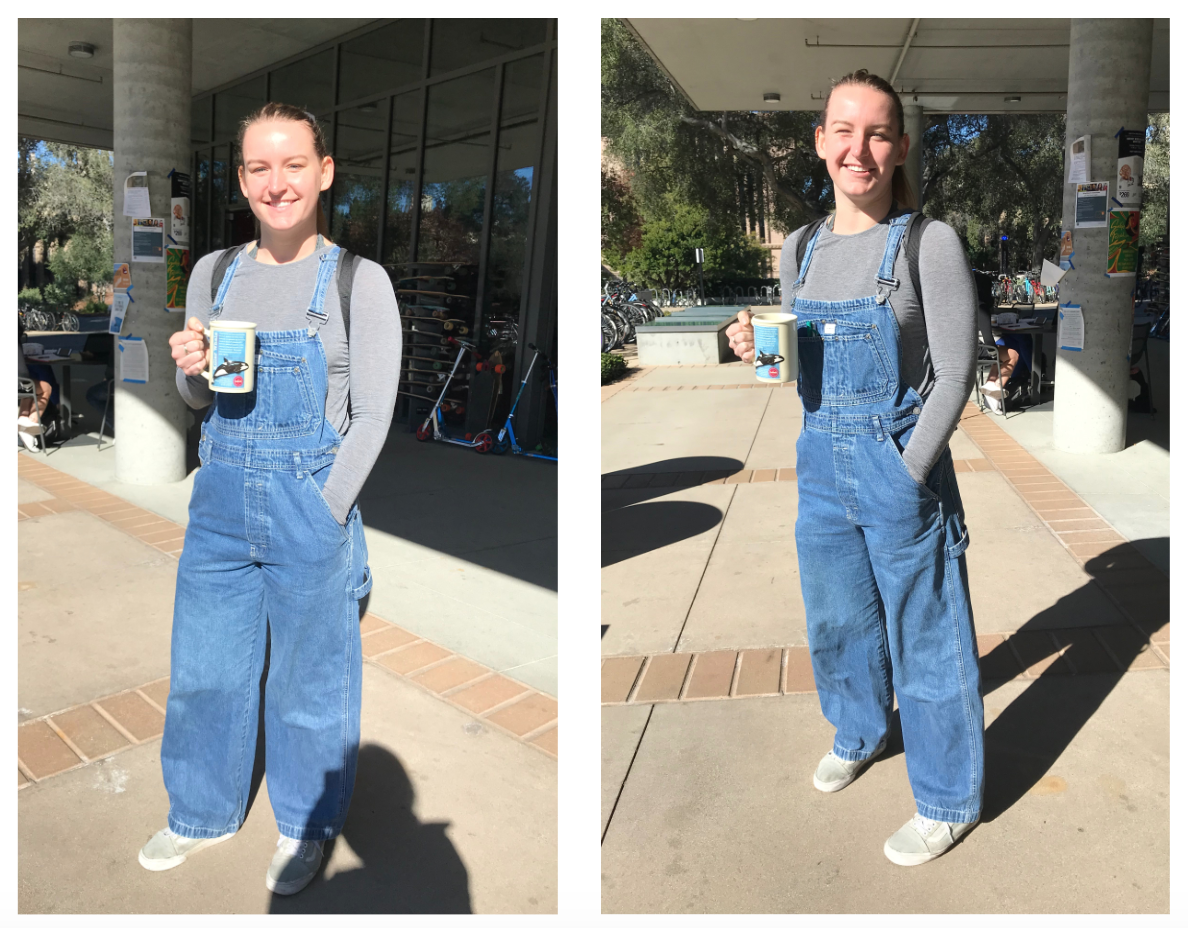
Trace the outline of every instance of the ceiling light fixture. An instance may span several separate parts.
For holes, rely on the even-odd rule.
[[[1021,102],[1021,96],[1008,96],[1004,98],[1004,102],[1017,103]]]
[[[768,102],[777,103],[781,101],[781,94],[777,92],[767,92],[763,94],[763,102]]]
[[[94,57],[95,46],[85,42],[78,41],[69,43],[68,52],[71,57],[83,59],[88,59]]]

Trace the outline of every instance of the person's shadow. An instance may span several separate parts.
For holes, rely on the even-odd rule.
[[[323,850],[326,862],[332,858],[337,840],[344,840],[362,861],[362,866],[324,877],[326,863],[307,888],[292,896],[272,895],[269,913],[363,914],[472,913],[467,870],[446,832],[449,822],[421,822],[413,811],[414,791],[405,769],[396,756],[378,744],[365,744],[360,747],[355,787],[348,815],[340,839],[325,842]]]
[[[1168,578],[1142,559],[1130,544],[1123,544],[1088,561],[1084,570],[1094,578],[1033,617],[1008,639],[980,657],[984,694],[992,693],[1040,661],[1055,658],[985,729],[985,785],[982,822],[992,821],[1010,808],[1040,782],[1121,681],[1125,669],[1150,648],[1147,635],[1156,637],[1171,618],[1165,606]],[[1077,627],[1085,612],[1099,609],[1102,594],[1111,598],[1128,621],[1117,624]],[[889,729],[887,749],[877,762],[885,762],[904,750],[897,709]],[[1156,549],[1167,539],[1147,539]]]

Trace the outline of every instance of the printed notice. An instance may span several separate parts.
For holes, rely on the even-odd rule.
[[[1129,130],[1121,129],[1118,134],[1118,150],[1117,173],[1115,180],[1116,199],[1122,206],[1137,208],[1141,205],[1143,168],[1145,152],[1145,130]]]
[[[1084,350],[1084,323],[1081,305],[1068,303],[1059,305],[1059,346],[1061,350],[1078,351]]]
[[[1109,182],[1095,182],[1093,183],[1077,183],[1076,192],[1075,228],[1106,228],[1109,190]]]
[[[116,290],[126,290],[132,288],[130,265],[125,262],[113,264],[113,288]]]
[[[1074,253],[1072,230],[1065,230],[1062,235],[1060,241],[1059,264],[1060,269],[1065,272],[1073,268],[1071,260]]]
[[[123,327],[124,321],[131,298],[126,291],[122,291],[114,293],[109,319],[108,333],[119,335]]]
[[[1140,211],[1136,209],[1112,209],[1109,214],[1109,231],[1106,274],[1110,277],[1134,277],[1137,271],[1138,261],[1138,246]]]
[[[1091,136],[1086,135],[1074,140],[1070,147],[1069,160],[1069,172],[1067,183],[1085,183],[1089,181],[1089,172],[1091,156]]]
[[[157,218],[138,218],[133,220],[132,227],[132,262],[139,262],[163,263],[165,259],[164,252],[164,237],[165,233],[164,220]]]
[[[171,199],[170,214],[171,228],[170,235],[176,245],[188,245],[190,240],[190,212],[191,180],[189,175],[174,171],[171,175]]]
[[[149,366],[147,346],[142,338],[136,337],[120,336],[117,343],[119,351],[120,365],[120,381],[127,383],[147,383],[149,379]]]
[[[140,171],[131,174],[125,179],[124,190],[123,215],[136,218],[146,218],[151,216],[150,198],[147,183],[147,172]],[[132,181],[143,177],[143,183],[132,185]]]

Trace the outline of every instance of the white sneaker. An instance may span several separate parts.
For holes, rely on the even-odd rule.
[[[278,849],[273,858],[266,876],[266,885],[269,890],[279,895],[291,895],[297,893],[312,881],[320,866],[323,858],[322,841],[300,840],[281,836],[277,843]]]
[[[1001,385],[996,381],[989,381],[978,388],[978,390],[985,395],[1001,396],[1002,392]]]
[[[892,862],[902,866],[913,866],[927,862],[945,853],[967,832],[977,824],[977,820],[967,823],[950,823],[933,820],[916,813],[913,818],[887,840],[884,848],[885,854]]]
[[[38,434],[42,432],[42,428],[38,420],[33,419],[29,416],[18,416],[18,430],[22,432],[29,432],[34,434]]]
[[[1004,415],[1003,406],[1003,402],[1001,396],[996,396],[992,394],[985,394],[984,397],[986,404],[993,414],[1001,416]]]
[[[36,452],[39,450],[36,436],[29,431],[19,430],[18,435],[20,440],[30,452]]]
[[[196,839],[183,837],[173,833],[166,827],[154,835],[139,852],[138,860],[141,866],[150,871],[162,871],[174,868],[184,863],[188,856],[198,851],[230,839],[237,833],[233,832],[214,838]]]
[[[840,790],[852,783],[862,768],[879,756],[885,749],[885,744],[881,744],[876,747],[871,756],[863,760],[845,761],[831,751],[820,762],[813,778],[814,787],[823,792],[832,792]]]

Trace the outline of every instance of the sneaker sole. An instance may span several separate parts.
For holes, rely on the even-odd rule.
[[[175,868],[185,862],[188,857],[205,849],[228,840],[237,834],[233,832],[216,838],[208,839],[202,844],[183,854],[168,858],[149,858],[145,856],[142,849],[138,855],[138,860],[141,866],[147,870],[155,872],[159,872]]]
[[[942,856],[963,840],[973,829],[971,828],[956,838],[952,843],[942,850],[935,853],[918,853],[914,854],[896,851],[885,844],[884,849],[885,856],[892,862],[900,866],[908,867],[923,864]]]

